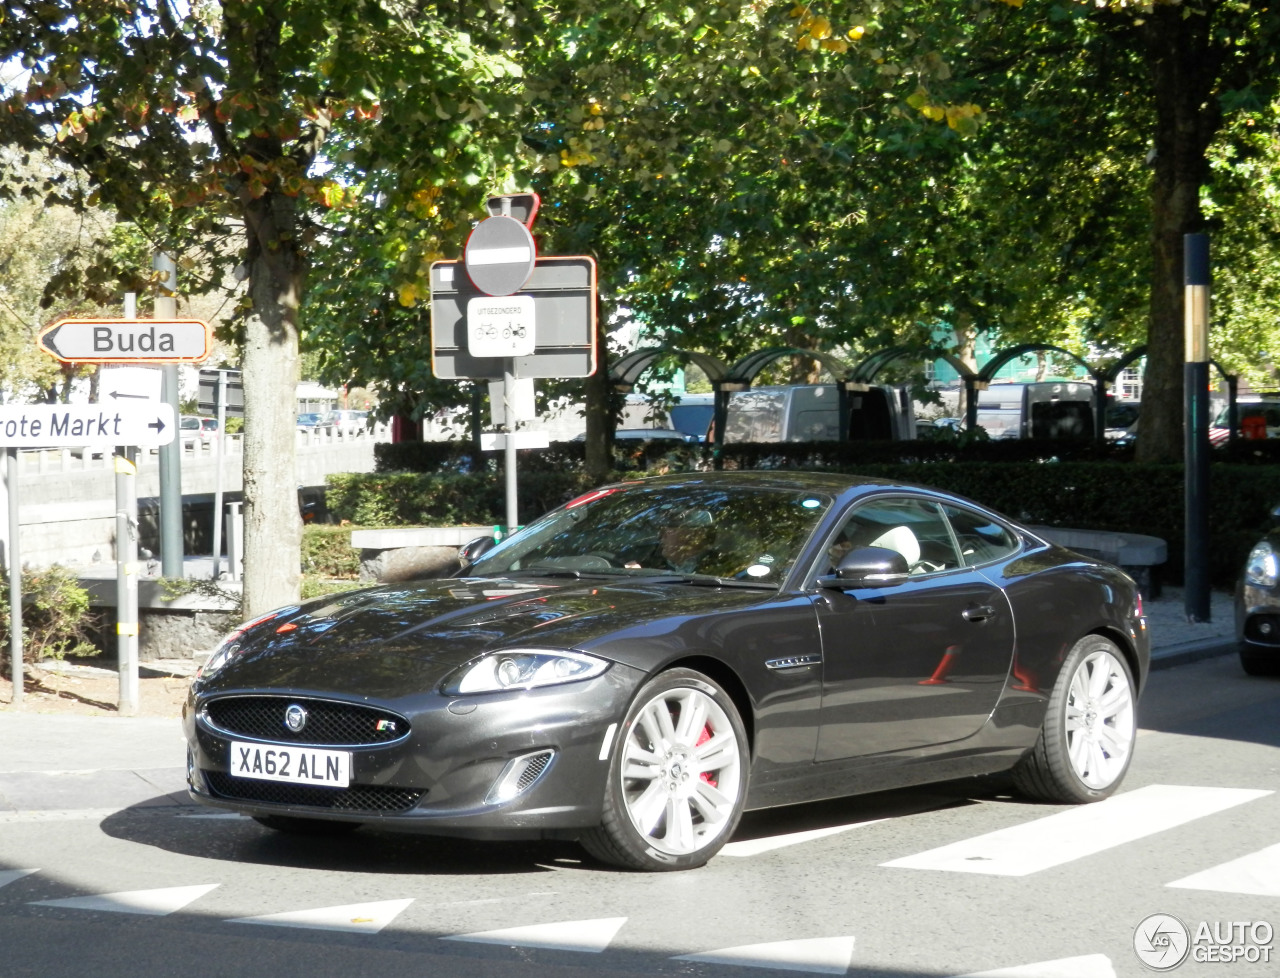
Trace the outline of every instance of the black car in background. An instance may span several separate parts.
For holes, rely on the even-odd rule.
[[[1236,588],[1235,609],[1236,633],[1241,664],[1246,673],[1257,676],[1280,675],[1280,523],[1251,549]],[[1273,518],[1280,520],[1280,506],[1271,512]]]
[[[226,638],[196,680],[184,712],[191,795],[205,805],[246,813],[274,830],[315,832],[373,826],[447,835],[576,838],[600,860],[634,869],[669,870],[700,866],[731,838],[743,811],[1006,770],[1029,796],[1061,803],[1091,802],[1111,795],[1125,775],[1135,742],[1137,701],[1148,670],[1149,642],[1138,589],[1120,569],[1072,553],[965,499],[919,487],[831,474],[740,472],[667,476],[608,485],[565,504],[485,552],[483,542],[463,549],[473,561],[457,578],[389,585],[317,599],[249,621]]]

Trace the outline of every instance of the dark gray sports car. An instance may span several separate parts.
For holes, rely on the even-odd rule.
[[[241,626],[223,642],[194,683],[185,713],[191,794],[204,804],[245,813],[285,831],[335,831],[369,825],[447,835],[576,838],[597,858],[626,867],[664,871],[702,865],[730,838],[743,811],[1011,769],[1021,791],[1054,802],[1087,802],[1109,796],[1123,779],[1135,743],[1137,697],[1148,670],[1149,642],[1137,587],[1121,570],[1065,550],[965,499],[917,487],[844,475],[744,472],[670,476],[607,486],[567,503],[491,549],[465,548],[469,566],[456,578],[375,587],[286,608]]]

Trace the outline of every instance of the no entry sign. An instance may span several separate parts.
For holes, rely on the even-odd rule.
[[[536,258],[536,246],[530,230],[519,221],[511,217],[499,215],[484,220],[473,231],[464,249],[464,266],[471,281],[481,292],[495,296],[510,295],[522,289],[532,274]]]

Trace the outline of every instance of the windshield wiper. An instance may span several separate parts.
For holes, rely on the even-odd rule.
[[[707,587],[731,587],[755,589],[777,590],[778,585],[766,582],[732,578],[726,578],[707,575],[680,575],[676,574],[644,578],[645,583],[658,583],[662,584],[673,583]]]

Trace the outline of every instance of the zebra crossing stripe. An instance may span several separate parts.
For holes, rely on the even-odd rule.
[[[447,936],[441,940],[592,953],[599,953],[604,951],[628,918],[616,917],[588,920],[566,921]]]
[[[1280,843],[1256,852],[1191,875],[1167,884],[1168,887],[1192,889],[1260,896],[1280,897]]]
[[[881,864],[890,867],[1009,876],[1024,876],[1068,863],[1272,794],[1269,790],[1159,785],[1151,785],[1095,803],[1070,809],[1047,817]]]
[[[747,945],[677,956],[673,960],[824,974],[846,975],[850,966],[856,940],[851,935],[831,938],[805,939]]]
[[[389,924],[413,902],[413,898],[354,904],[231,919],[227,923],[277,926],[360,934],[376,934]]]
[[[1092,954],[1016,966],[966,975],[961,978],[1116,978],[1116,973],[1110,959],[1104,954]]]
[[[179,910],[216,888],[219,884],[196,885],[108,893],[77,897],[32,902],[32,905],[91,911],[129,913],[152,916],[166,916]]]
[[[774,836],[730,842],[720,850],[720,855],[734,857],[747,857],[806,842],[842,833],[857,828],[876,824],[886,819],[875,819],[869,821],[803,831]]]
[[[20,870],[8,870],[0,871],[0,888],[39,871],[38,869],[24,869]]]

